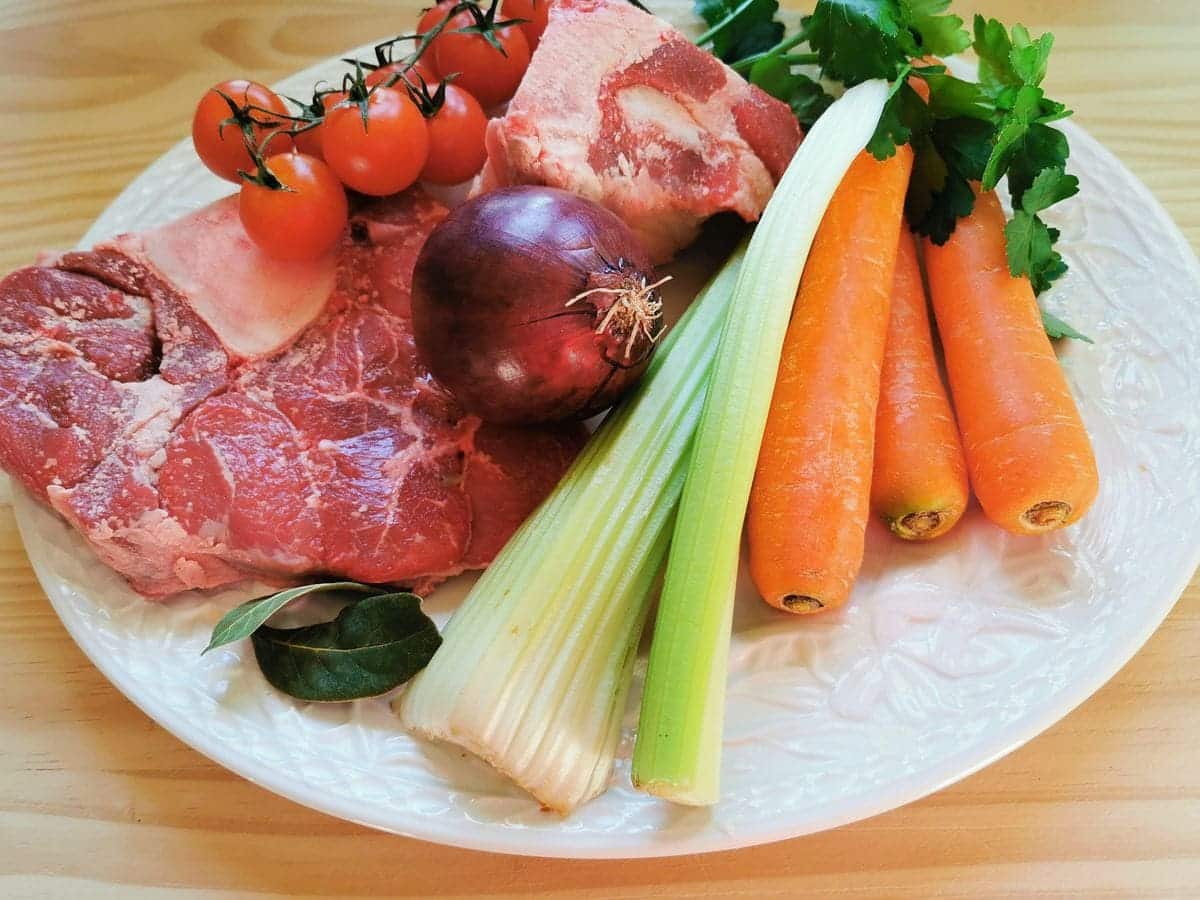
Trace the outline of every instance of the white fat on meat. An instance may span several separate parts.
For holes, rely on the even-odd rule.
[[[277,260],[266,255],[248,238],[238,216],[237,197],[228,197],[179,220],[137,236],[118,239],[128,251],[141,256],[189,300],[190,307],[210,326],[232,357],[247,359],[267,355],[288,345],[321,314],[335,284],[337,257],[335,249],[316,261]]]

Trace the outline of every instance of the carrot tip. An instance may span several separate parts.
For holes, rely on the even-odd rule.
[[[781,598],[781,608],[791,612],[801,614],[814,612],[824,607],[824,603],[815,597],[795,594],[788,594]]]
[[[899,537],[909,540],[920,540],[932,537],[936,535],[943,523],[943,517],[941,511],[934,510],[910,513],[889,522],[891,530]]]
[[[1070,517],[1072,510],[1071,504],[1061,501],[1044,501],[1036,504],[1021,515],[1021,523],[1032,531],[1048,531],[1062,526]]]

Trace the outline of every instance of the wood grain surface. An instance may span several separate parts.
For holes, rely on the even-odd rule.
[[[964,782],[908,807],[828,833],[738,852],[641,862],[570,862],[471,853],[388,836],[306,810],[236,777],[177,741],[138,711],[94,670],[64,631],[35,583],[7,506],[0,504],[0,897],[287,896],[528,896],[612,898],[654,894],[706,897],[1137,897],[1200,896],[1200,769],[1193,762],[1200,739],[1200,583],[1194,581],[1160,630],[1113,681],[1046,734]],[[153,159],[186,134],[194,100],[217,79],[245,75],[269,82],[347,47],[407,28],[421,0],[196,2],[149,0],[0,0],[0,271],[28,263],[39,249],[72,245],[119,190]],[[969,8],[1057,33],[1051,93],[1078,110],[1078,119],[1147,182],[1196,246],[1200,244],[1200,102],[1200,3],[1190,0],[976,0]]]

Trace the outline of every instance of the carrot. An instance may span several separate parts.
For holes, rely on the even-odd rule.
[[[905,194],[912,165],[912,151],[905,145],[889,161],[879,162],[865,152],[851,165],[826,212],[811,250],[787,333],[752,488],[747,521],[751,574],[760,593],[771,606],[803,614],[844,603],[861,565],[869,506],[875,424],[891,288]]]
[[[1070,525],[1086,512],[1098,492],[1098,475],[1091,443],[1043,325],[1030,281],[1010,276],[1005,252],[1004,214],[994,192],[981,193],[976,185],[977,199],[973,214],[960,220],[950,240],[943,247],[927,243],[926,258],[932,298],[972,486],[987,517],[1003,528],[1019,534],[1039,533]]]
[[[876,427],[874,470],[871,489],[871,509],[884,520],[895,534],[905,539],[928,540],[944,534],[960,520],[970,496],[964,457],[956,421],[938,370],[914,238],[906,227],[901,232],[891,296],[891,307],[882,372]]]

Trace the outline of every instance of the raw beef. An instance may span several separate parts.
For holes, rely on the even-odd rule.
[[[409,321],[410,280],[418,249],[446,209],[422,193],[413,192],[360,208],[338,250],[315,263],[279,265],[258,255],[237,222],[236,199],[223,200],[171,225],[17,271],[0,282],[0,465],[77,527],[102,559],[147,595],[160,596],[260,577],[283,583],[314,575],[409,585],[422,592],[450,574],[485,565],[562,474],[584,439],[580,427],[500,430],[465,414],[418,362]]]
[[[488,160],[473,189],[478,193],[509,184],[544,184],[563,188],[604,204],[621,216],[637,233],[656,262],[666,261],[695,238],[701,221],[720,211],[734,211],[748,221],[757,220],[800,140],[799,127],[789,108],[750,84],[666,22],[635,8],[625,0],[557,0],[550,8],[549,24],[519,89],[503,118],[491,121],[487,134]]]

